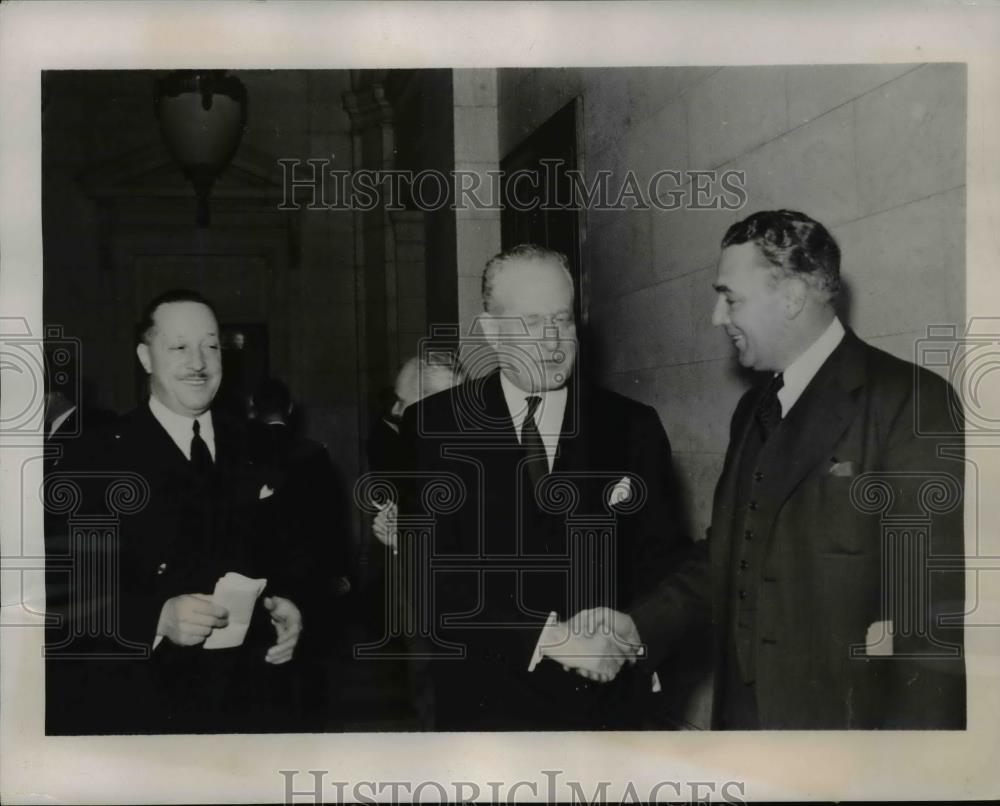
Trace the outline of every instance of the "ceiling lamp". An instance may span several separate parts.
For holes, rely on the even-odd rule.
[[[247,119],[247,98],[245,86],[236,78],[227,75],[225,70],[179,70],[156,81],[155,112],[163,138],[169,151],[195,189],[197,201],[196,223],[204,228],[209,222],[208,199],[213,183],[229,164],[241,140]]]

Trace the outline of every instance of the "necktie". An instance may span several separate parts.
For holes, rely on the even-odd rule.
[[[783,374],[779,373],[773,378],[757,406],[756,417],[761,430],[762,439],[766,441],[778,426],[781,420],[782,411],[780,401],[777,396],[778,392],[783,386]]]
[[[527,474],[531,484],[531,496],[538,483],[548,472],[548,462],[546,450],[535,420],[535,413],[541,401],[539,396],[527,396],[528,411],[522,425],[521,434],[521,443],[527,458]]]
[[[194,419],[193,426],[193,436],[191,442],[191,448],[190,452],[192,465],[197,472],[202,475],[207,475],[213,465],[213,461],[208,446],[204,440],[200,435],[200,425],[198,421]]]

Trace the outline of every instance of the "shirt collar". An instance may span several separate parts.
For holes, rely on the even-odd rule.
[[[783,387],[776,393],[782,408],[782,417],[786,416],[789,411],[825,362],[841,342],[846,332],[836,315],[821,336],[783,372]]]
[[[553,435],[557,438],[561,431],[567,398],[567,389],[564,385],[560,389],[542,392],[529,393],[519,388],[500,371],[500,381],[507,407],[516,431],[520,435],[521,426],[527,414],[527,406],[526,399],[530,396],[541,397],[535,416],[536,423],[543,438]]]
[[[211,412],[207,411],[195,418],[179,414],[169,409],[152,394],[149,399],[149,407],[152,414],[186,457],[190,460],[190,445],[193,434],[193,423],[197,418],[200,428],[200,435],[206,443],[213,458],[215,457],[214,429]]]

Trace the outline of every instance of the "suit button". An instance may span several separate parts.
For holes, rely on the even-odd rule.
[[[762,472],[760,471],[755,471],[753,477],[755,481],[759,482],[763,480],[764,476]]]
[[[745,559],[740,561],[739,566],[741,570],[746,570],[749,566],[749,562]]]
[[[756,500],[753,500],[749,502],[749,509],[752,511],[756,511],[758,508],[758,504]]]
[[[747,529],[744,534],[744,539],[750,542],[753,538],[753,534],[752,530]]]
[[[165,563],[161,563],[157,568],[157,572],[156,570],[157,575],[162,575],[167,569],[167,564]]]
[[[745,600],[747,597],[747,592],[744,590],[739,590],[738,595],[740,600]]]

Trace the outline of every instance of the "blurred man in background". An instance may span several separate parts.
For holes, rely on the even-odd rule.
[[[299,712],[303,729],[325,730],[330,701],[330,677],[327,664],[344,637],[345,599],[351,589],[352,540],[350,522],[350,505],[345,484],[324,445],[300,434],[291,392],[283,381],[272,377],[260,382],[252,394],[248,432],[249,455],[267,477],[270,494],[260,503],[265,527],[259,530],[262,539],[257,547],[259,562],[270,569],[273,578],[300,592],[301,606],[310,629],[301,644],[296,678]]]

